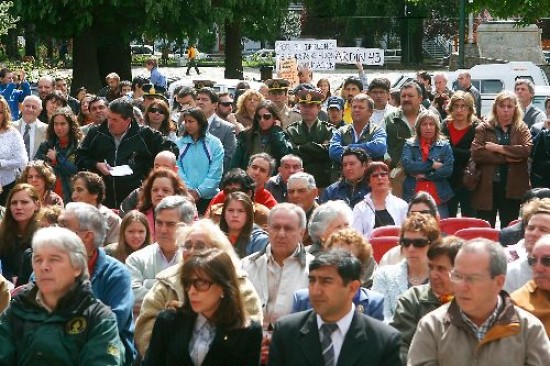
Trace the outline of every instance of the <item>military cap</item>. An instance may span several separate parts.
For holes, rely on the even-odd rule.
[[[143,96],[146,97],[153,97],[166,100],[165,94],[166,90],[164,87],[154,85],[149,83],[150,84],[144,84],[142,88],[144,92]]]
[[[323,99],[323,96],[320,90],[314,89],[313,90],[307,89],[303,89],[297,93],[298,101],[298,103],[313,104],[321,104]]]
[[[193,84],[194,84],[196,90],[199,90],[206,87],[210,87],[210,88],[214,87],[215,81],[209,80],[193,80]]]
[[[269,79],[264,82],[267,86],[269,90],[287,90],[289,86],[289,82],[287,80],[280,78],[276,78],[278,79]]]
[[[344,109],[345,101],[342,97],[336,96],[332,96],[328,98],[327,103],[327,107],[328,109],[333,108],[337,108],[338,110],[342,110]]]

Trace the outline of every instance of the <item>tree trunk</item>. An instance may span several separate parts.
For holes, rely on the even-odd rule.
[[[409,65],[419,64],[423,62],[422,40],[423,38],[423,18],[420,14],[420,11],[411,3],[405,3],[404,1],[401,13],[404,17],[399,18],[399,27],[402,55],[402,64]]]
[[[54,53],[55,43],[53,37],[46,37],[46,43],[45,41],[47,52],[46,57],[47,61],[52,67],[56,67],[54,60]]]
[[[20,60],[21,56],[18,49],[18,45],[17,40],[18,32],[17,28],[11,28],[13,29],[9,29],[7,34],[5,37],[6,55],[11,59],[15,59]]]
[[[241,46],[241,21],[236,16],[233,21],[226,20],[224,25],[225,33],[225,70],[224,77],[230,79],[243,79],[242,53]]]
[[[31,23],[29,23],[25,25],[25,55],[34,57],[35,59],[37,58],[36,47],[37,39],[36,41],[35,25]]]
[[[102,85],[106,85],[105,76],[113,71],[118,74],[122,80],[132,80],[131,59],[130,43],[123,38],[120,34],[120,29],[126,27],[132,26],[128,24],[105,24],[97,25],[97,28],[101,29],[100,34],[102,42],[98,44],[97,53],[97,61],[99,70],[99,74]]]
[[[70,94],[75,95],[77,90],[82,86],[86,87],[89,92],[95,93],[101,88],[100,76],[97,59],[97,41],[95,35],[96,35],[92,28],[91,28],[78,35],[73,39],[73,77]]]

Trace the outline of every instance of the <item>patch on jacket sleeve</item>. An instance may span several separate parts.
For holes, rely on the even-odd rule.
[[[120,351],[118,347],[113,343],[109,342],[107,345],[107,354],[112,355],[110,356],[118,357],[120,353]]]

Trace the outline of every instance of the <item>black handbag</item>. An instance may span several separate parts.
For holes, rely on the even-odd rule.
[[[479,170],[475,161],[470,157],[464,169],[462,181],[464,187],[469,190],[475,190],[478,186],[481,179],[481,170]]]

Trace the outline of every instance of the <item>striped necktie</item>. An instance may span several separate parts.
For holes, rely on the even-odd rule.
[[[334,348],[332,342],[331,335],[339,326],[335,323],[323,323],[320,328],[321,332],[321,345],[322,353],[324,360],[324,366],[335,366],[336,363],[335,360]]]
[[[33,159],[32,158],[30,152],[30,128],[31,128],[30,124],[25,124],[25,128],[23,136],[23,139],[25,147],[29,160]]]

